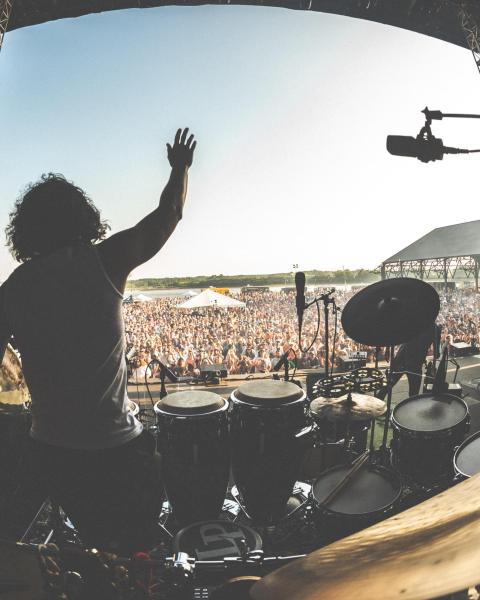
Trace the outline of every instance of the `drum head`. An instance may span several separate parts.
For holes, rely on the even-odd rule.
[[[394,407],[392,421],[400,427],[409,430],[423,432],[437,432],[451,428],[459,424],[466,418],[468,411],[467,407],[464,401],[454,396],[447,394],[423,394],[406,399]]]
[[[193,391],[178,392],[168,395],[155,405],[155,409],[168,414],[177,415],[199,415],[213,412],[225,407],[227,403],[220,395],[206,391],[201,391],[191,390]]]
[[[325,508],[329,511],[346,515],[362,515],[382,510],[390,506],[400,494],[401,488],[400,482],[394,473],[382,467],[366,465],[360,468],[338,494]],[[312,489],[313,498],[321,505],[333,489],[350,471],[352,467],[348,464],[330,469],[322,474],[314,483]]]
[[[232,397],[248,404],[259,406],[273,406],[289,404],[297,401],[305,397],[304,391],[296,385],[290,382],[270,380],[259,380],[245,383],[235,390]]]
[[[242,556],[244,551],[262,550],[262,541],[260,536],[256,531],[245,525],[228,521],[218,520],[198,522],[182,529],[175,537],[173,544],[174,553],[185,552],[198,560],[220,560],[225,557]]]
[[[454,461],[455,469],[461,474],[467,477],[470,477],[480,472],[480,432],[478,432],[468,438],[460,445],[455,454]]]

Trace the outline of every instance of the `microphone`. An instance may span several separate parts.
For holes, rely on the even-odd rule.
[[[295,274],[296,296],[296,307],[298,318],[299,328],[301,331],[303,320],[303,314],[305,310],[305,274],[302,272],[298,272]]]
[[[444,146],[442,139],[433,136],[427,139],[416,137],[408,136],[388,135],[386,144],[388,152],[392,155],[417,158],[419,160],[426,163],[430,161],[441,160],[443,159],[444,154],[463,154],[477,152],[479,150],[471,150],[448,147]]]

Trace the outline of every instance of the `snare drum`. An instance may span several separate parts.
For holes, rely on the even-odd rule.
[[[245,383],[232,393],[231,428],[233,478],[242,498],[245,509],[249,516],[258,523],[276,523],[285,516],[288,501],[300,472],[301,464],[307,450],[312,444],[310,420],[307,413],[306,394],[302,389],[290,382],[266,380]]]
[[[477,432],[469,437],[456,449],[454,457],[454,467],[455,473],[458,479],[466,479],[480,472],[480,432]]]
[[[392,450],[392,463],[402,475],[420,485],[427,486],[446,482],[453,477],[453,460],[455,449],[463,440],[469,425],[469,415],[466,403],[460,398],[447,394],[421,394],[402,401],[394,408],[392,416],[393,431]]]
[[[226,495],[230,468],[230,454],[227,417],[228,401],[217,394],[205,391],[186,391],[168,395],[155,405],[158,429],[158,449],[162,457],[162,471],[165,489],[174,516],[179,523],[184,525],[202,520],[216,519],[220,512]]]
[[[347,425],[346,420],[330,420],[324,416],[325,412],[322,410],[324,403],[328,399],[320,399],[320,403],[313,401],[310,406],[310,414],[318,429],[316,440],[319,445],[335,445],[345,447],[345,439],[348,433],[350,439],[348,445],[348,449],[357,454],[360,454],[366,450],[367,446],[368,436],[371,420],[350,420]],[[321,405],[318,410],[316,406]]]
[[[396,509],[400,501],[402,488],[399,477],[391,470],[377,465],[365,464],[354,474],[352,478],[326,506],[322,504],[333,489],[352,469],[351,465],[343,465],[332,468],[324,472],[314,483],[312,489],[312,499],[315,510],[315,519],[321,537],[328,543],[344,537],[389,517]]]

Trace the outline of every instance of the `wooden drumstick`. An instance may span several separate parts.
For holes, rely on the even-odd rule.
[[[352,467],[345,477],[338,482],[327,496],[327,498],[320,504],[325,505],[330,503],[354,476],[356,472],[360,469],[369,457],[369,453],[367,450],[363,455],[359,456],[352,464]]]

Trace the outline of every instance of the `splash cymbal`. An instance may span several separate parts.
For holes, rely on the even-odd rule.
[[[351,403],[346,395],[336,398],[327,398],[321,397],[316,399],[311,402],[310,409],[317,417],[331,421],[347,420],[358,421],[368,420],[382,416],[386,411],[386,403],[378,398],[372,396],[356,393],[351,393]]]
[[[450,594],[473,586],[480,581],[480,473],[438,495],[402,513],[358,533],[341,540],[292,563],[268,575],[254,585],[250,593],[254,600],[335,600],[341,598],[354,598],[358,600],[426,600]]]

